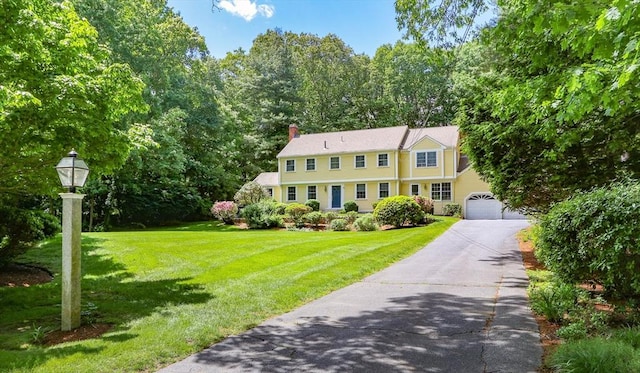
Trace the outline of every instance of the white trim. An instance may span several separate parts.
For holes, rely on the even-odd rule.
[[[328,185],[329,187],[329,196],[327,208],[330,209],[340,209],[343,207],[344,203],[344,185],[342,184],[333,183]],[[332,207],[333,199],[333,186],[340,187],[340,202],[339,207]]]
[[[306,192],[306,198],[307,200],[312,199],[318,199],[318,185],[314,185],[316,184],[312,185],[307,185]],[[309,188],[311,187],[315,187],[315,191],[316,197],[314,198],[309,198]]]
[[[305,158],[305,172],[316,172],[318,167],[317,160],[317,158],[313,157],[308,157],[310,158]],[[310,170],[309,168],[308,170],[308,160],[313,160],[314,169]]]
[[[397,179],[385,177],[379,178],[369,178],[347,179],[320,180],[311,180],[303,181],[287,182],[283,183],[283,186],[290,185],[320,184],[326,184],[349,183],[374,182],[382,181],[387,182],[398,182]],[[442,179],[441,177],[436,179]]]
[[[390,160],[389,153],[377,153],[376,156],[376,162],[377,168],[389,168],[390,166]],[[386,155],[387,159],[386,157],[387,164],[382,166],[378,163],[380,163],[380,156],[382,155]]]
[[[329,156],[329,165],[328,167],[329,171],[336,171],[341,170],[342,160],[341,161],[341,156]],[[338,168],[331,168],[331,159],[334,158],[338,158]]]
[[[356,183],[354,186],[354,200],[367,200],[368,198],[368,187],[367,183]],[[364,185],[364,191],[365,197],[361,198],[358,197],[358,185]]]
[[[285,173],[289,173],[296,172],[296,159],[285,159]],[[287,165],[288,161],[292,161],[293,163],[293,170],[289,171],[288,169],[287,171]]]
[[[420,150],[412,151],[411,157],[412,161],[412,164],[415,169],[432,169],[436,168],[444,162],[440,161],[439,163],[438,154],[440,154],[440,158],[443,158],[443,149],[422,149]],[[418,163],[417,158],[418,153],[425,153],[425,167],[420,167],[416,164]],[[436,165],[432,166],[428,166],[428,158],[427,153],[435,153],[436,157]]]
[[[454,180],[457,178],[454,176],[446,176],[442,177],[438,176],[427,176],[423,177],[419,177],[403,178],[398,181],[403,182],[410,182],[414,181],[431,180]]]
[[[367,158],[366,154],[354,154],[354,161],[353,166],[354,164],[354,169],[366,169],[367,167]],[[360,156],[364,157],[364,166],[362,167],[357,167],[357,157]]]
[[[411,196],[413,192],[413,187],[414,185],[418,187],[417,195],[421,195],[421,184],[419,183],[412,183],[408,185],[410,186],[409,190],[409,195]]]
[[[377,199],[383,199],[392,196],[391,193],[391,186],[389,182],[379,182],[378,184],[378,188]],[[388,188],[387,190],[388,196],[386,197],[380,197],[381,187],[382,184],[387,184]]]
[[[412,151],[414,147],[424,140],[426,138],[432,141],[437,144],[439,144],[441,148],[446,148],[448,147],[440,142],[441,141],[436,140],[432,137],[426,134],[421,137],[421,138],[414,142],[414,144],[410,147],[404,149],[407,150]],[[458,140],[459,138],[459,133],[458,135]]]
[[[298,201],[298,197],[297,186],[293,185],[294,186],[288,185],[285,192],[286,200],[288,202]],[[295,199],[289,199],[289,188],[295,188]]]

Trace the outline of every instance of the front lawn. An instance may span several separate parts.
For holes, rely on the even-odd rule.
[[[83,234],[82,284],[83,324],[114,324],[110,331],[98,338],[46,347],[38,343],[47,331],[60,329],[60,238],[54,239],[27,253],[22,260],[42,265],[52,270],[56,276],[51,283],[28,287],[0,287],[0,371],[31,372],[85,372],[152,371],[201,350],[231,334],[238,333],[257,325],[268,318],[283,313],[361,279],[418,250],[450,227],[457,219],[441,218],[427,227],[370,232],[313,232],[240,230],[212,222],[192,224],[174,228],[137,231]]]

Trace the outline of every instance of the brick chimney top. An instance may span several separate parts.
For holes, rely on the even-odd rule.
[[[299,137],[298,126],[295,124],[291,124],[289,127],[289,141],[290,141],[294,138],[295,138]]]

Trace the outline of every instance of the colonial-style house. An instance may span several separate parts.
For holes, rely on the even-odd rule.
[[[289,127],[289,142],[278,155],[278,172],[261,173],[255,180],[266,188],[275,200],[288,203],[293,202],[303,203],[310,199],[318,199],[322,210],[340,210],[345,201],[352,200],[357,203],[361,212],[373,210],[373,203],[389,196],[398,195],[422,195],[430,197],[434,202],[434,214],[442,214],[444,205],[456,203],[463,207],[463,215],[468,219],[502,219],[523,218],[523,216],[505,209],[501,202],[493,198],[488,184],[481,180],[465,156],[461,153],[458,127],[451,126],[410,129],[406,126],[300,135],[296,124]]]

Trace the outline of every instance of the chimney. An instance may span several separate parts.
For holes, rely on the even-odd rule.
[[[295,124],[291,124],[289,127],[289,141],[290,141],[294,138],[295,138],[299,137],[298,128],[299,127]]]

